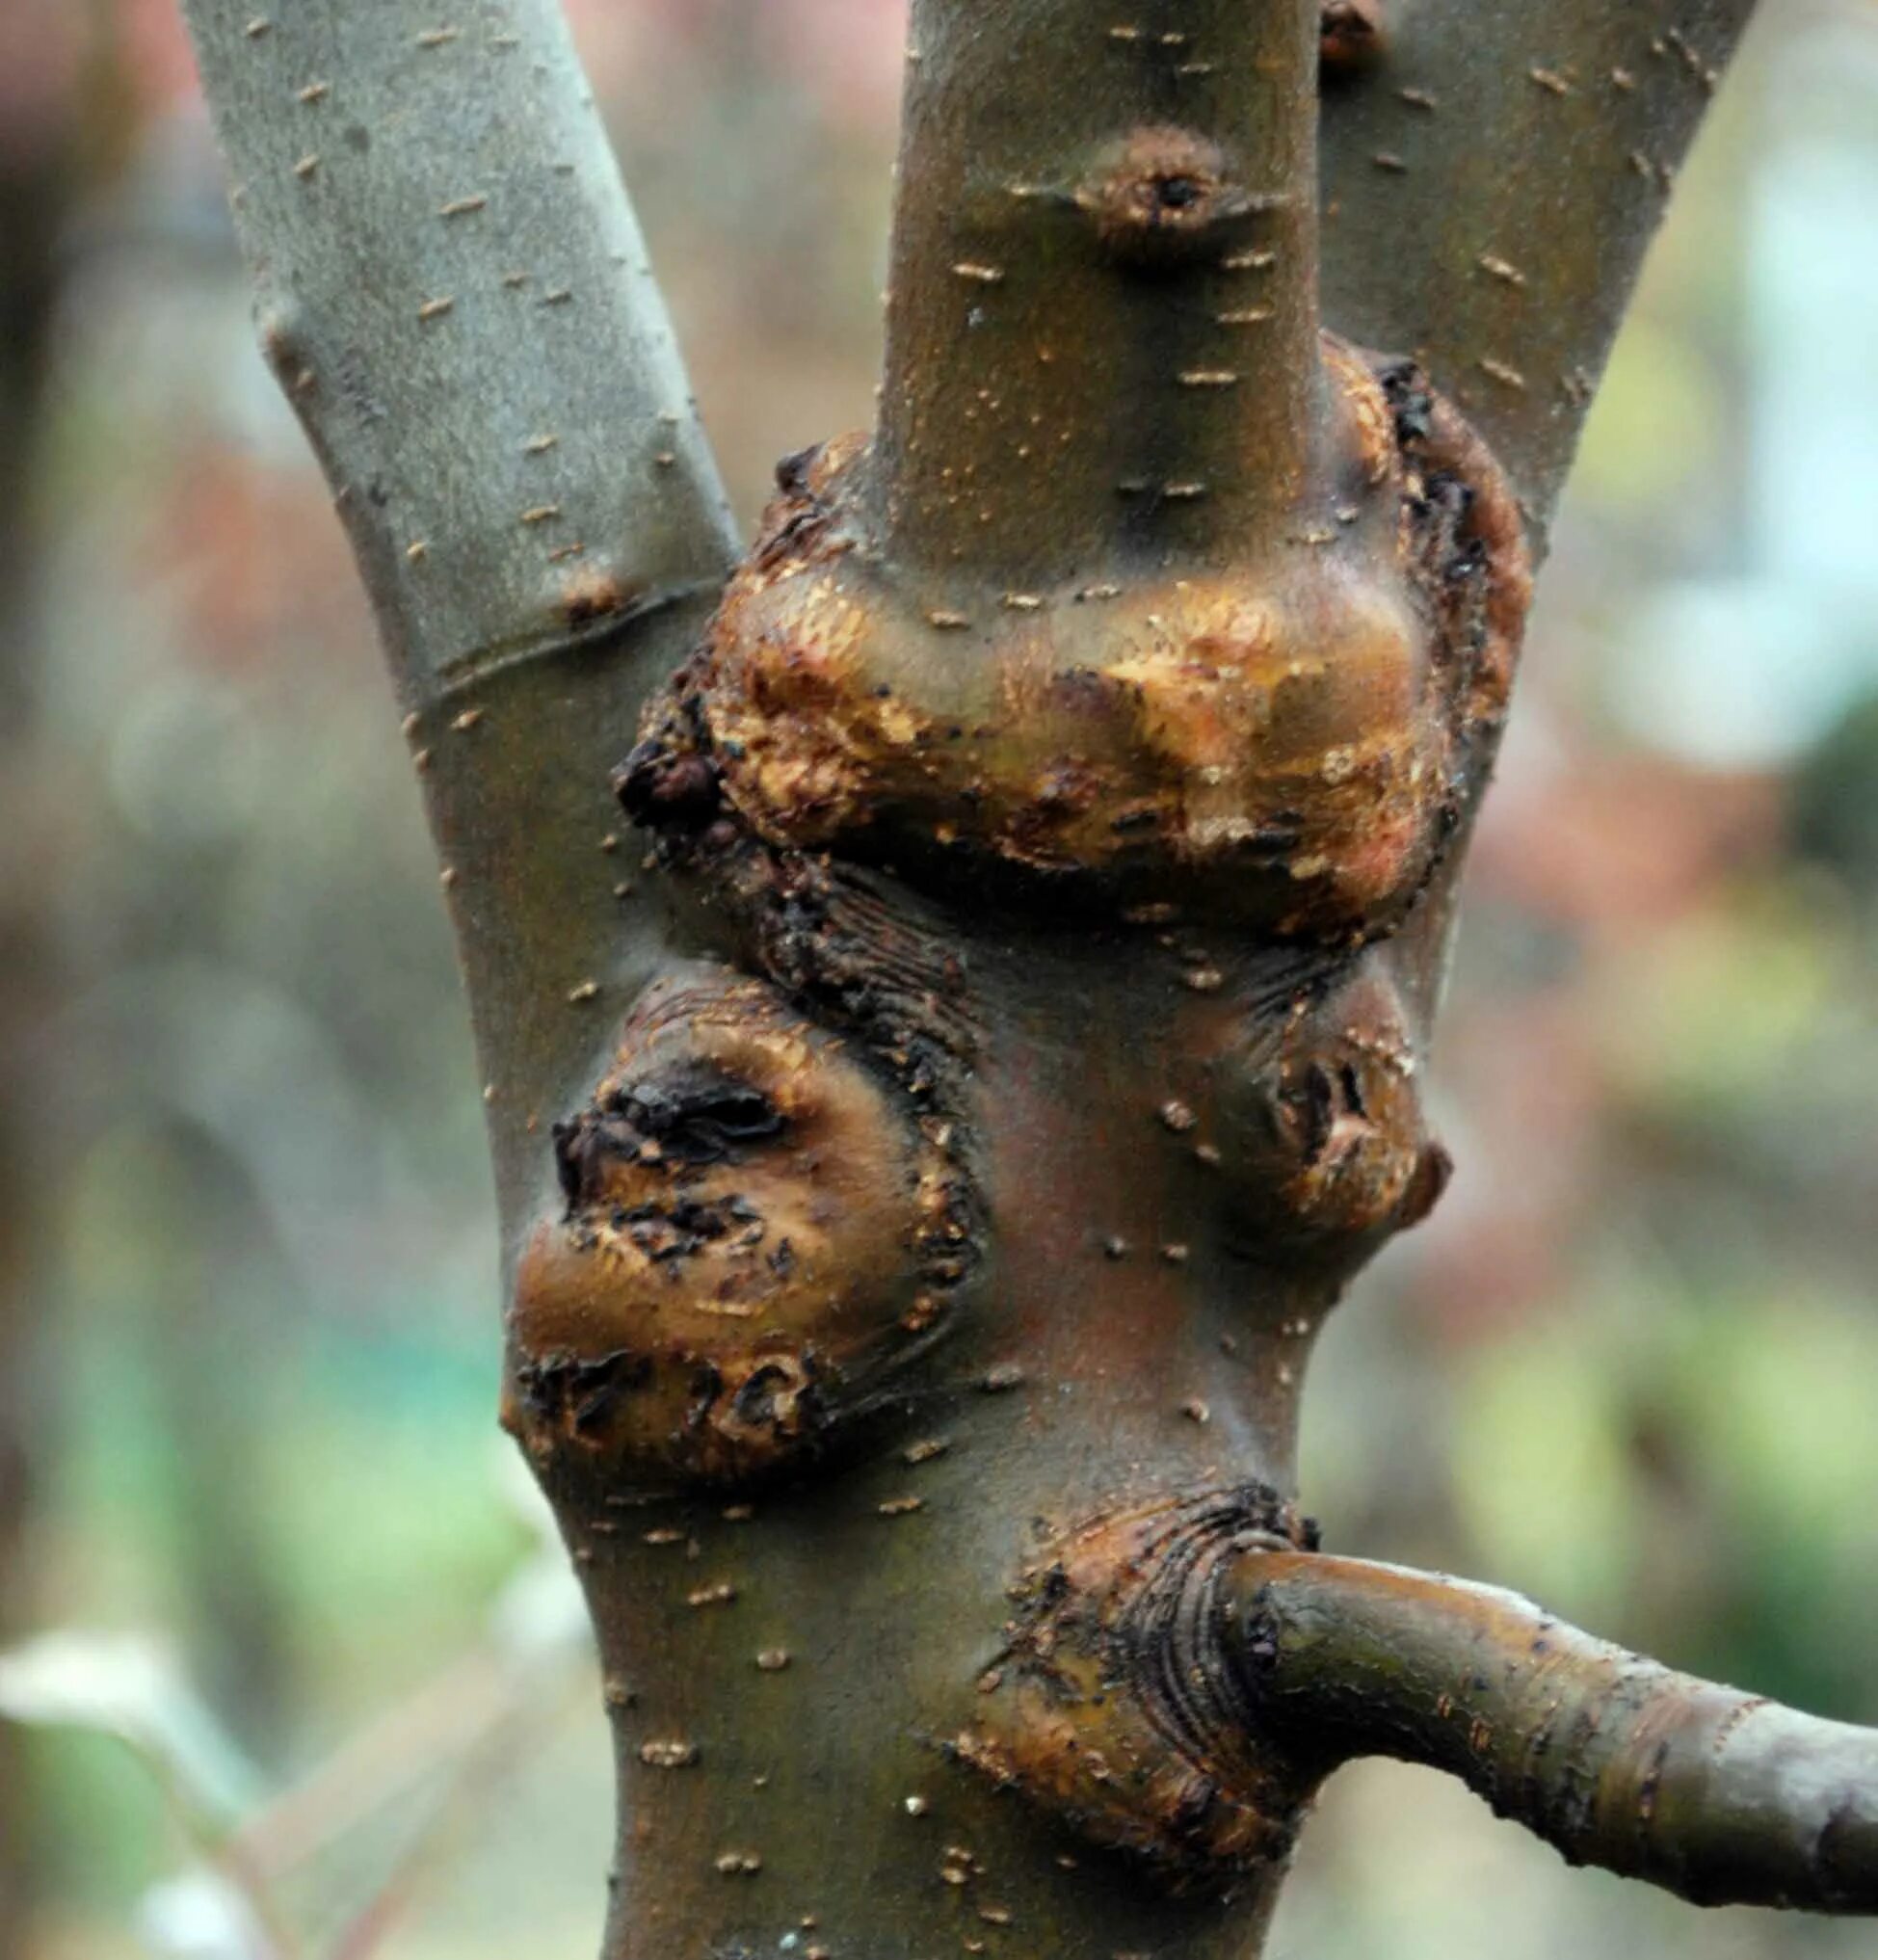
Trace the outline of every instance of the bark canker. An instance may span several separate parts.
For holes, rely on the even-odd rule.
[[[1411,367],[1325,343],[1336,504],[1321,531],[1282,533],[1230,570],[1185,568],[995,607],[975,631],[922,615],[872,523],[875,449],[855,438],[794,460],[699,654],[651,703],[615,785],[665,874],[675,938],[690,950],[631,1010],[587,1099],[557,1130],[557,1178],[517,1272],[509,1413],[568,1522],[616,1683],[633,1904],[615,1917],[615,1955],[656,1950],[655,1920],[727,1943],[782,1938],[777,1815],[810,1793],[874,1878],[832,1934],[870,1954],[909,1951],[968,1897],[991,1928],[1047,1920],[1068,1952],[1173,1888],[1191,1951],[1233,1950],[1268,1910],[1312,1780],[1234,1723],[1207,1590],[1225,1553],[1286,1519],[1297,1394],[1312,1338],[1351,1272],[1435,1201],[1447,1169],[1419,1106],[1426,996],[1412,976],[1424,892],[1467,826],[1499,730],[1527,593],[1519,521],[1489,457]],[[840,1689],[808,1668],[877,1668],[886,1640],[892,1735],[854,1734]],[[719,1635],[761,1622],[745,1660],[791,1737],[701,1691],[734,1665]],[[1027,1516],[1056,1547],[1019,1586],[1018,1621],[992,1638]],[[956,1826],[937,1859],[881,1792],[885,1775]],[[855,1615],[847,1588],[889,1560],[895,1632]],[[1015,1805],[1039,1849],[1000,1870],[982,1847],[1011,1844]],[[968,1495],[994,1474],[995,1508]]]

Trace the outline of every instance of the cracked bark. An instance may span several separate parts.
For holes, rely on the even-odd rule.
[[[1445,1747],[1400,1681],[1433,1679],[1478,1593],[1425,1579],[1426,1611],[1378,1608],[1294,1509],[1296,1407],[1313,1336],[1358,1267],[1438,1199],[1447,1167],[1418,1099],[1457,866],[1496,747],[1542,530],[1627,289],[1743,5],[1365,6],[1319,12],[1299,0],[914,0],[881,426],[792,459],[740,564],[622,196],[547,0],[481,0],[446,23],[406,3],[308,5],[275,19],[195,0],[188,6],[259,287],[263,339],[326,464],[375,597],[451,885],[489,1092],[510,1292],[505,1415],[553,1498],[595,1613],[620,1764],[620,1834],[607,1953],[913,1955],[941,1938],[1040,1955],[1256,1953],[1314,1782],[1357,1746]],[[1256,1573],[1275,1665],[1261,1684],[1227,1610]],[[1665,1777],[1661,1814],[1697,1818],[1743,1786]],[[1586,1701],[1659,1681],[1573,1646]],[[1677,1874],[1595,1827],[1566,1848]],[[647,888],[615,895],[611,852],[652,856]],[[1508,181],[1547,225],[1507,244]],[[1766,1885],[1790,1879],[1770,1828]]]

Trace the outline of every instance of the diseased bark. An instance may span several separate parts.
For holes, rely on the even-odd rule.
[[[1447,1168],[1419,1088],[1460,861],[1497,745],[1528,599],[1530,557],[1666,179],[1744,6],[1533,5],[1310,8],[1297,0],[914,0],[881,427],[785,461],[757,541],[736,568],[651,291],[622,202],[547,0],[486,0],[444,27],[406,5],[318,4],[273,22],[196,0],[189,6],[262,289],[263,334],[340,491],[422,748],[489,1076],[511,1289],[504,1415],[553,1498],[593,1607],[616,1735],[622,1814],[606,1953],[915,1955],[947,1939],[1034,1955],[1255,1955],[1315,1783],[1342,1756],[1391,1745],[1442,1756],[1444,1646],[1485,1595],[1427,1579],[1365,1588],[1293,1506],[1297,1397],[1316,1329],[1361,1264],[1438,1200]],[[1568,1850],[1689,1885],[1676,1850],[1728,1830],[1747,1775],[1684,1779],[1673,1738],[1649,1841],[1526,1805]],[[1572,1643],[1574,1690],[1653,1695],[1672,1679]],[[1769,1819],[1755,1896],[1794,1888],[1799,1801]],[[1521,1683],[1468,1678],[1469,1708],[1514,1751]],[[610,850],[628,834],[658,875],[615,909]],[[1542,212],[1521,257],[1495,236],[1513,181]],[[1860,1909],[1839,1863],[1810,1901]],[[1585,1747],[1623,1792],[1626,1741]],[[1324,234],[1311,184],[1322,68]]]

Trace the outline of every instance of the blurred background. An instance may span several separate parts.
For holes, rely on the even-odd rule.
[[[572,1592],[494,1425],[498,1304],[476,1080],[429,847],[359,594],[312,463],[255,355],[217,165],[171,0],[0,0],[0,1954],[12,1959],[589,1955],[595,1943],[611,1801],[595,1685]],[[1479,841],[1437,1074],[1459,1176],[1433,1224],[1394,1249],[1331,1325],[1309,1404],[1305,1492],[1340,1548],[1474,1573],[1676,1662],[1848,1719],[1878,1722],[1878,8],[1869,0],[1770,0],[1690,165],[1592,421],[1539,606],[1511,738]],[[573,9],[740,507],[754,515],[774,458],[870,417],[902,19],[891,0],[587,0]],[[1274,1936],[1283,1960],[1810,1959],[1878,1951],[1870,1926],[1688,1909],[1621,1881],[1576,1873],[1434,1776],[1369,1764],[1333,1785]]]

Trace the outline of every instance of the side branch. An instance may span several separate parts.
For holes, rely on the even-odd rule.
[[[1878,1912],[1878,1732],[1821,1719],[1675,1671],[1581,1632],[1507,1591],[1367,1562],[1305,1553],[1252,1551],[1239,1562],[1228,1592],[1229,1643],[1273,1743],[1323,1768],[1375,1754],[1445,1770],[1568,1859],[1646,1880],[1703,1905],[1739,1903],[1850,1914]]]

